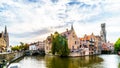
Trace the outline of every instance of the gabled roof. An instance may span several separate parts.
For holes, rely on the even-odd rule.
[[[92,33],[91,35],[87,35],[85,34],[83,38],[80,38],[81,41],[86,40],[90,40],[92,38],[96,38],[101,39],[101,37],[100,36],[96,36]]]
[[[86,33],[83,39],[84,40],[90,40],[91,39],[91,35],[86,35]]]
[[[62,35],[65,36],[63,35],[69,36],[72,31],[73,30],[68,30],[60,34]]]
[[[83,41],[84,39],[85,38],[80,38],[80,41]]]
[[[72,23],[71,28],[70,30],[66,29],[66,31],[61,33],[61,35],[68,37],[71,33],[73,31],[74,31],[73,25]]]

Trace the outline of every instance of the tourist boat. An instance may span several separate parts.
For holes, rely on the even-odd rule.
[[[13,63],[9,65],[8,68],[20,68],[20,64],[18,63]]]

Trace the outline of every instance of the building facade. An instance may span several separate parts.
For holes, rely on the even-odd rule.
[[[113,43],[107,42],[108,43],[103,43],[102,46],[102,51],[110,51],[112,54],[114,51],[114,44]]]
[[[37,50],[41,50],[44,51],[45,49],[45,41],[38,41],[37,43],[36,41]]]
[[[0,52],[8,51],[7,50],[7,49],[9,46],[9,36],[7,31],[7,27],[5,25],[5,29],[3,33],[2,31],[0,34]]]
[[[36,42],[29,44],[29,50],[33,49],[31,50],[37,50],[44,51],[45,49],[45,41],[39,41],[37,42]]]
[[[45,52],[46,54],[50,54],[51,53],[52,43],[52,33],[50,37],[49,35],[45,41]]]
[[[80,49],[81,47],[84,51],[85,55],[88,55],[99,54],[101,53],[101,37],[100,36],[96,36],[92,33],[91,35],[87,35],[85,34],[83,38],[80,38]],[[84,49],[88,49],[89,50],[84,50]],[[86,53],[87,53],[88,54],[86,54]]]
[[[100,35],[94,35],[93,33],[90,35],[85,34],[84,37],[78,38],[72,25],[70,30],[66,29],[66,31],[61,33],[61,35],[67,38],[68,44],[68,48],[69,48],[71,52],[70,51],[70,56],[79,56],[88,55],[101,54],[102,50],[104,49],[102,45],[104,44],[102,43],[106,43],[107,45],[106,40],[107,42],[106,37],[105,23],[103,23],[102,25],[101,23],[101,28]],[[52,41],[52,33],[50,37],[49,35],[46,40],[45,51],[46,54],[51,53]],[[111,47],[111,49],[113,49],[111,45],[109,48]]]
[[[37,50],[37,48],[35,44],[31,44],[29,47],[29,50]]]
[[[4,52],[6,49],[6,42],[3,36],[3,32],[1,33],[0,34],[0,52]]]
[[[68,47],[72,53],[73,52],[78,51],[80,44],[79,38],[77,36],[73,27],[73,25],[72,25],[70,30],[66,29],[66,31],[62,33],[61,34],[61,35],[66,37],[68,41]]]
[[[66,29],[66,31],[61,33],[61,35],[67,38],[68,44],[68,48],[69,48],[71,52],[75,52],[78,51],[80,44],[79,38],[77,36],[74,30],[73,25],[72,25],[70,30]],[[46,40],[45,51],[46,54],[51,53],[52,41],[52,33],[50,37],[49,35]]]

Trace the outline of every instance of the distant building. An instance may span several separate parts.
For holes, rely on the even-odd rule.
[[[36,41],[37,50],[43,50],[44,52],[45,48],[45,41],[38,41],[37,43]]]
[[[7,49],[8,46],[9,48],[9,36],[7,31],[7,27],[5,25],[5,31],[1,33],[0,34],[0,52],[6,51]]]
[[[45,41],[40,41],[32,43],[29,45],[29,50],[40,50],[44,51],[45,47]]]
[[[68,42],[68,47],[72,53],[73,52],[78,51],[80,42],[79,43],[79,39],[76,34],[74,30],[73,25],[72,25],[70,30],[66,29],[66,31],[60,34],[63,36],[67,38]],[[50,37],[49,35],[46,40],[45,53],[47,54],[51,52],[52,42],[52,37],[51,39],[52,33]]]
[[[35,44],[31,44],[29,47],[29,50],[37,50],[37,48]]]
[[[3,36],[3,32],[1,33],[0,34],[0,52],[1,52],[5,51],[6,47],[6,42]]]
[[[105,43],[103,43],[102,46],[102,50],[105,51],[112,51],[113,53],[114,49],[114,44],[109,42]]]
[[[105,49],[106,49],[106,45],[107,45],[107,49],[111,50],[110,49],[113,51],[114,48],[113,48],[112,44],[108,43],[106,43],[107,39],[106,41],[106,36],[105,23],[103,23],[102,25],[101,23],[101,28],[100,35],[94,35],[93,33],[90,35],[85,34],[84,37],[80,38],[78,38],[74,30],[73,25],[72,25],[70,30],[67,29],[66,31],[61,33],[61,35],[67,38],[68,43],[68,47],[70,50],[71,51],[70,56],[77,56],[90,55],[97,54],[101,54],[102,50]],[[51,53],[52,41],[52,33],[51,36],[48,36],[45,42],[46,43],[45,48],[45,52],[46,54]],[[105,48],[104,46],[103,42],[104,44],[105,42]]]
[[[101,52],[101,37],[100,36],[95,36],[93,33],[91,35],[87,35],[85,34],[85,36],[83,38],[80,38],[80,48],[88,48],[89,50],[85,51],[85,53],[87,52],[87,54],[92,55],[92,54],[99,54]],[[89,53],[88,53],[89,52]]]
[[[48,36],[46,40],[45,41],[45,53],[47,54],[51,53],[52,43],[52,36],[51,38],[52,34],[51,33],[51,36]]]
[[[101,36],[102,42],[106,42],[105,43],[107,42],[106,37],[106,28],[105,30],[106,26],[105,23],[102,23],[101,26],[101,30],[100,34]]]
[[[73,25],[72,25],[70,30],[67,29],[65,32],[61,33],[61,35],[66,37],[68,41],[68,48],[69,48],[71,52],[78,51],[78,50],[80,46],[80,42],[78,37],[77,36],[73,27]]]

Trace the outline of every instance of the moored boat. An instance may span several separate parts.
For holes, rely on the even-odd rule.
[[[8,68],[20,68],[20,64],[18,63],[13,63],[9,65]]]

